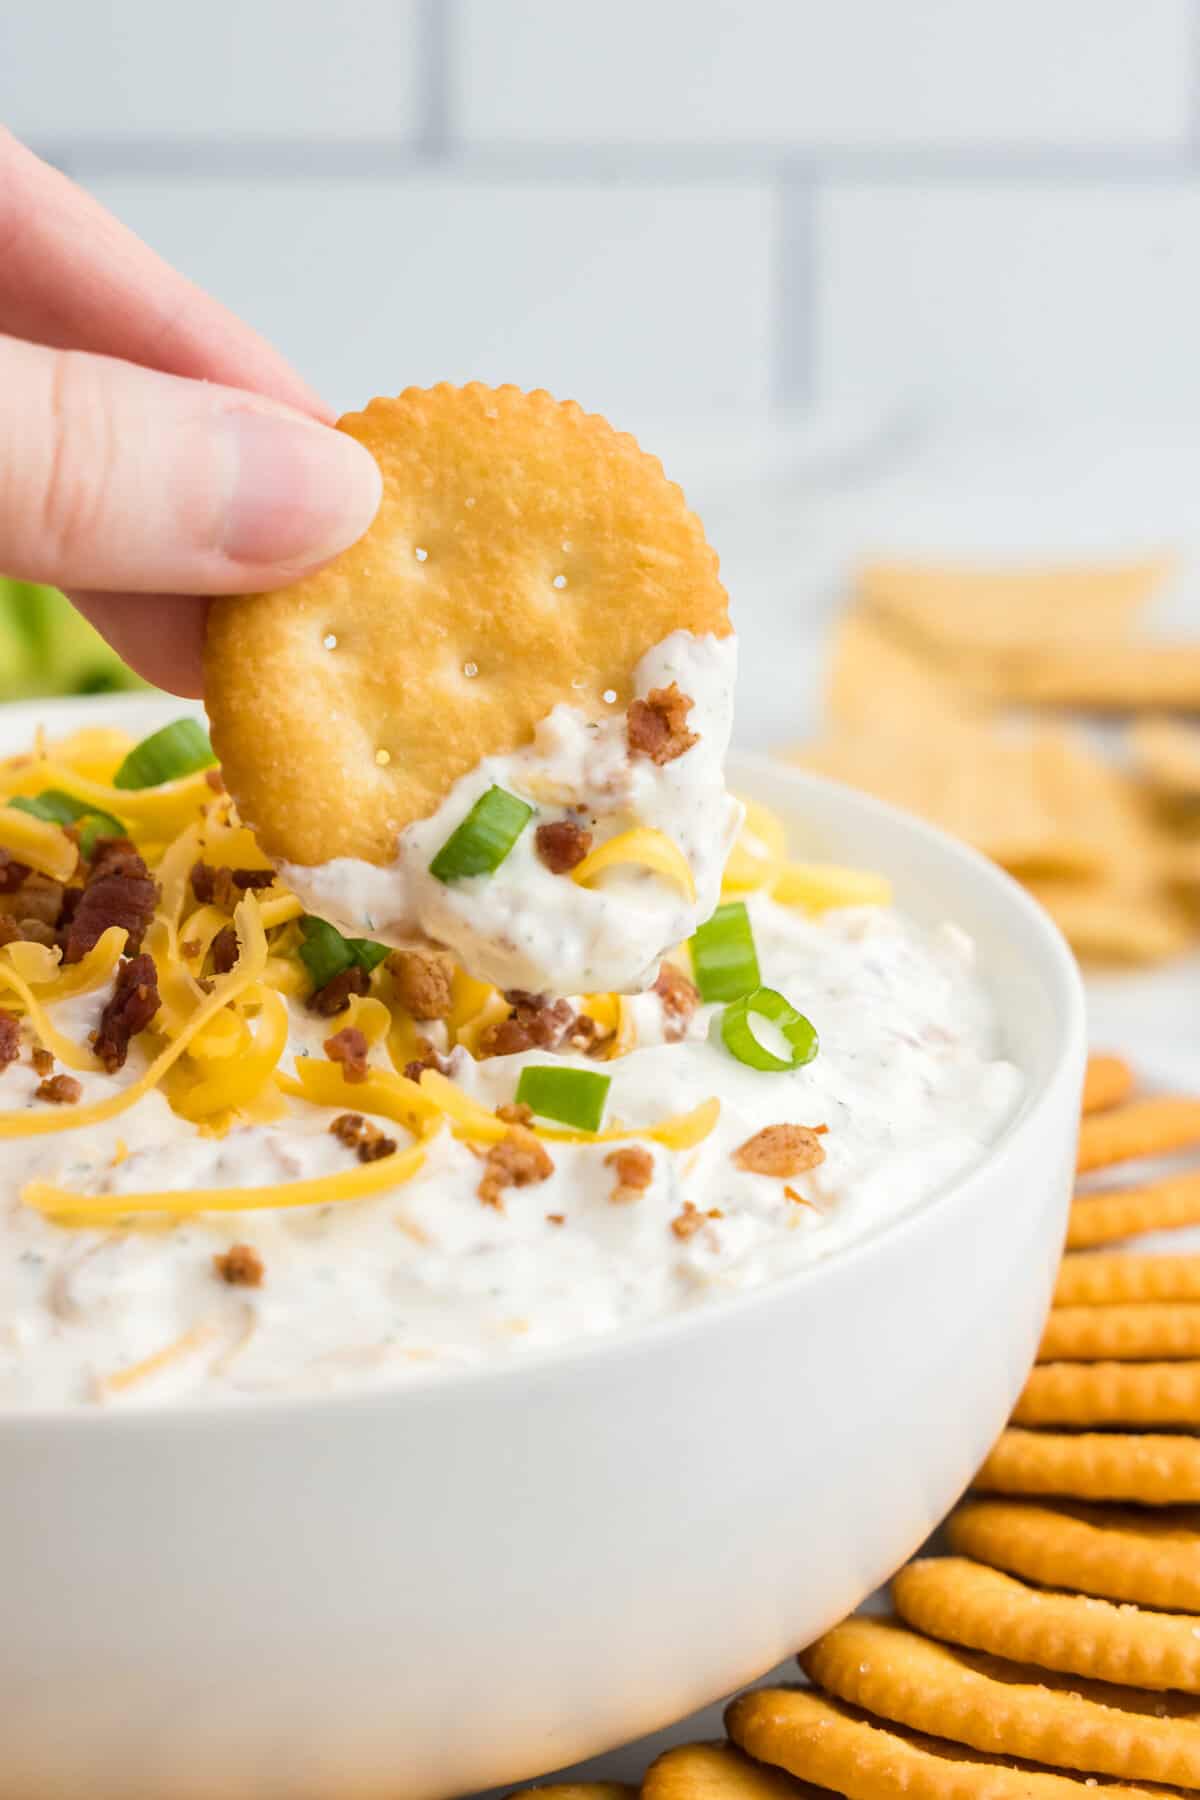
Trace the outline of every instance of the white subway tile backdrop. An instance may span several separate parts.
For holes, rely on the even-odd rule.
[[[703,420],[711,433],[815,413],[881,419],[906,406],[951,422],[1004,416],[1082,420],[1196,413],[1200,371],[1192,346],[1200,289],[1200,0],[650,0],[209,0],[201,7],[154,0],[0,0],[0,120],[93,189],[157,247],[278,341],[337,404],[354,404],[378,387],[473,375],[551,386],[642,430]]]

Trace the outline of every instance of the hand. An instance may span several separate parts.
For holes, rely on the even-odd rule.
[[[378,467],[361,445],[327,428],[332,415],[269,344],[165,264],[94,201],[0,130],[0,335],[0,387],[0,571],[61,586],[126,660],[154,683],[191,696],[199,693],[206,596],[282,585],[337,553],[363,533],[377,510],[381,491]]]

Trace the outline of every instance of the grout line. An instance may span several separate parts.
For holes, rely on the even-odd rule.
[[[1195,179],[1200,139],[1171,150],[1103,151],[913,149],[886,151],[831,147],[809,153],[778,146],[616,146],[457,144],[451,119],[449,17],[445,4],[431,0],[427,19],[437,20],[426,49],[431,69],[437,67],[420,133],[408,143],[387,137],[323,143],[299,139],[86,137],[48,139],[30,146],[47,160],[83,172],[88,177],[154,175],[259,179],[401,179],[437,170],[466,183],[566,183],[582,181],[660,184],[775,182],[781,166],[809,182],[870,182],[878,184],[1041,181],[1083,185],[1104,182],[1133,185]]]
[[[772,327],[770,397],[775,414],[792,414],[811,410],[817,401],[817,357],[818,193],[809,173],[785,165],[780,169],[775,195],[775,240],[773,248]]]
[[[457,31],[457,11],[455,0],[423,0],[419,26],[424,114],[417,140],[418,149],[425,159],[439,162],[448,155],[454,137],[451,70]]]

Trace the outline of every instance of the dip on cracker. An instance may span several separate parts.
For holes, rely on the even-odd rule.
[[[310,908],[352,936],[447,946],[473,975],[502,987],[548,992],[641,991],[653,983],[660,958],[712,913],[740,814],[721,773],[731,725],[736,650],[715,555],[679,490],[627,434],[544,393],[473,385],[408,391],[340,421],[379,461],[385,489],[379,513],[365,537],[324,569],[281,591],[218,601],[211,615],[205,680],[215,742],[243,816]]]

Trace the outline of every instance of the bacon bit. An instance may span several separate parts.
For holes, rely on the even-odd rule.
[[[561,1226],[565,1225],[566,1217],[563,1213],[546,1213],[546,1221],[556,1226]]]
[[[142,857],[127,839],[99,839],[96,844],[88,880],[65,934],[63,964],[77,963],[93,948],[108,927],[118,925],[127,931],[126,952],[133,956],[140,950],[143,936],[152,918],[159,892]]]
[[[41,1078],[52,1074],[55,1060],[53,1054],[40,1045],[31,1050],[31,1063],[34,1070]]]
[[[0,910],[19,923],[22,937],[29,935],[25,928],[29,925],[50,929],[50,942],[56,942],[54,931],[59,921],[66,891],[63,883],[36,871],[27,871],[23,880],[15,887],[0,894]]]
[[[789,1185],[785,1184],[784,1189],[785,1197],[796,1204],[815,1210],[814,1203],[798,1192]]]
[[[28,878],[32,872],[28,866],[16,860],[6,850],[0,850],[0,893],[14,893]]]
[[[326,1040],[323,1047],[330,1060],[341,1065],[344,1080],[349,1083],[365,1082],[369,1076],[368,1041],[362,1030],[347,1026]]]
[[[624,1203],[635,1199],[651,1185],[654,1171],[654,1159],[650,1152],[639,1146],[628,1146],[617,1149],[604,1157],[605,1165],[614,1168],[618,1180],[609,1198],[612,1203]]]
[[[791,1124],[779,1124],[763,1128],[732,1153],[732,1159],[736,1166],[746,1171],[779,1177],[790,1177],[814,1168],[825,1160],[825,1151],[818,1138],[828,1127],[813,1128]]]
[[[193,866],[190,877],[193,894],[199,904],[214,904],[223,910],[232,911],[244,892],[269,887],[274,881],[274,869],[250,868],[235,869],[225,866],[211,866],[200,860]]]
[[[213,1258],[216,1274],[230,1286],[262,1287],[266,1266],[256,1251],[249,1245],[240,1243],[232,1246],[227,1252],[215,1254]]]
[[[417,1040],[418,1056],[405,1064],[404,1075],[409,1079],[419,1083],[424,1072],[428,1069],[434,1069],[443,1074],[450,1074],[450,1063],[448,1059],[440,1055],[428,1039],[418,1036]]]
[[[0,1010],[0,1073],[12,1063],[19,1060],[21,1045],[20,1033],[21,1025],[19,1016],[5,1010]]]
[[[676,1237],[682,1240],[689,1239],[704,1226],[706,1222],[723,1218],[723,1213],[720,1209],[714,1208],[702,1213],[691,1201],[685,1201],[681,1212],[670,1223],[670,1228]]]
[[[193,938],[180,942],[180,953],[186,958],[193,958],[200,954],[201,948],[201,943]]]
[[[482,1202],[503,1211],[502,1190],[507,1187],[522,1187],[544,1181],[553,1173],[554,1165],[543,1144],[523,1127],[514,1127],[499,1141],[490,1146],[484,1159],[485,1169],[477,1191]]]
[[[0,913],[0,949],[11,943],[21,941],[22,934],[19,926],[16,921],[6,914]]]
[[[591,848],[593,834],[571,820],[565,819],[540,824],[535,831],[535,848],[540,861],[554,874],[567,873],[581,862]]]
[[[307,1002],[308,1009],[320,1016],[331,1017],[347,1008],[351,997],[364,995],[368,992],[369,980],[367,973],[360,965],[355,964],[334,977],[310,996]]]
[[[686,1034],[690,1020],[700,1004],[700,992],[686,974],[673,964],[663,962],[652,991],[659,997],[663,1012],[663,1030],[666,1041],[678,1041]]]
[[[579,1013],[564,1040],[565,1047],[592,1057],[606,1057],[616,1033],[611,1029],[602,1028],[592,1016],[586,1013]]]
[[[82,1084],[74,1077],[64,1074],[59,1074],[42,1080],[35,1091],[35,1096],[53,1104],[76,1104],[82,1096]]]
[[[40,944],[48,948],[55,947],[58,943],[58,932],[54,926],[36,918],[23,918],[17,922],[22,941]]]
[[[495,1110],[497,1118],[506,1123],[513,1125],[530,1126],[534,1116],[532,1109],[527,1104],[518,1102],[505,1102],[497,1106]]]
[[[360,1162],[368,1163],[380,1160],[394,1153],[397,1148],[397,1141],[386,1135],[361,1115],[348,1113],[340,1115],[332,1121],[329,1129],[346,1147],[354,1149]]]
[[[521,1053],[532,1048],[557,1049],[567,1035],[576,1025],[576,1015],[564,999],[550,1001],[547,995],[533,994],[523,990],[508,990],[504,996],[512,1009],[509,1017],[488,1027],[480,1036],[478,1054],[480,1058]]]
[[[686,719],[693,705],[692,699],[681,692],[673,681],[668,688],[651,689],[645,700],[637,699],[632,702],[627,712],[627,742],[631,754],[648,756],[654,763],[661,766],[679,757],[699,741],[698,734],[687,730]]]
[[[107,1072],[112,1074],[124,1065],[130,1040],[149,1025],[158,1012],[160,1004],[156,965],[150,956],[144,952],[123,962],[119,967],[112,994],[105,1006],[92,1041],[95,1052]]]
[[[386,966],[392,975],[397,997],[413,1018],[425,1021],[446,1018],[453,1008],[452,983],[454,963],[450,956],[440,951],[396,950],[387,957]]]
[[[241,951],[236,928],[230,924],[221,928],[212,939],[210,950],[214,974],[221,975],[229,973],[236,965]]]

